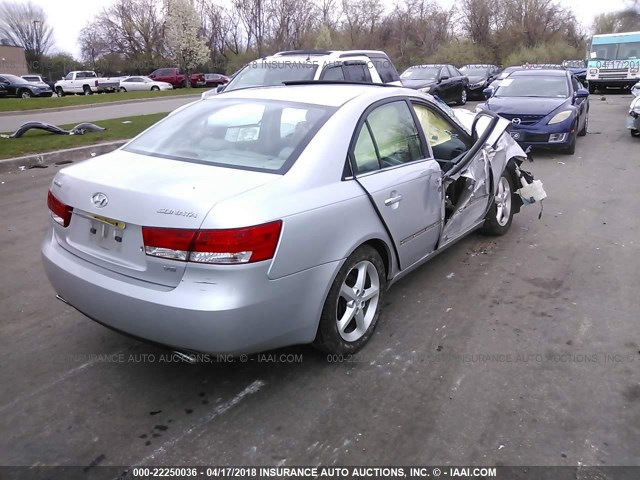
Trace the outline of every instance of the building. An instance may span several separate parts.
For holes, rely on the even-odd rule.
[[[0,45],[0,74],[11,74],[19,76],[29,74],[26,60],[24,48],[15,46],[5,45]]]

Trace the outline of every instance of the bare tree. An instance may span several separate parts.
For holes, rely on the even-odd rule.
[[[108,39],[104,38],[103,34],[96,23],[90,23],[81,30],[78,40],[80,46],[81,56],[82,60],[89,64],[95,70],[99,58],[109,52],[109,44]]]
[[[95,38],[108,39],[107,45],[108,53],[116,53],[127,59],[132,70],[143,72],[153,68],[160,58],[161,60],[165,53],[164,28],[164,17],[161,9],[154,0],[116,0],[114,4],[105,9],[95,18],[90,27],[95,34]],[[81,50],[92,47],[81,43]],[[81,36],[80,41],[88,39]]]
[[[462,0],[459,5],[460,11],[460,24],[465,34],[476,44],[487,44],[495,22],[494,18],[496,13],[493,0]]]
[[[342,14],[341,6],[339,0],[317,0],[316,6],[319,11],[320,22],[331,30],[337,28]]]
[[[632,0],[627,2],[627,6],[620,11],[604,13],[597,15],[594,19],[592,30],[594,34],[614,33],[640,30],[640,0]]]
[[[315,5],[304,0],[271,0],[267,6],[267,12],[270,19],[270,38],[272,46],[275,50],[292,49],[300,49],[303,45],[306,36],[314,27],[318,14]]]
[[[246,38],[246,51],[254,46],[259,57],[263,56],[265,48],[266,33],[268,26],[268,22],[267,9],[264,0],[234,0],[234,10],[238,15],[241,20],[245,30]]]
[[[29,1],[26,2],[5,2],[0,4],[0,38],[9,40],[12,45],[24,47],[27,62],[31,69],[39,70],[39,62],[53,44],[53,29],[48,23],[43,9]]]

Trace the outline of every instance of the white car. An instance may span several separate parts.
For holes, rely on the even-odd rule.
[[[144,76],[134,76],[125,78],[120,81],[120,92],[135,91],[162,91],[171,90],[174,88],[170,83],[152,80],[151,78]]]

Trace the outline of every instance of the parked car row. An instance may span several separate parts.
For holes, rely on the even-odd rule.
[[[16,97],[25,99],[35,97],[51,97],[53,93],[52,89],[47,84],[31,83],[24,79],[15,75],[5,74],[0,74],[0,85],[2,88],[2,95],[9,97]]]
[[[171,84],[175,88],[182,88],[186,86],[186,75],[177,68],[161,68],[155,70],[147,76],[152,80]],[[190,76],[190,84],[192,88],[201,87],[215,87],[226,84],[229,80],[229,77],[221,74],[211,73],[195,73]]]

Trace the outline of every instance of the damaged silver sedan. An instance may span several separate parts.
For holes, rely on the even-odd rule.
[[[311,343],[328,352],[340,354],[355,352],[367,342],[376,326],[385,292],[389,286],[477,228],[495,236],[506,233],[521,206],[545,198],[541,183],[519,168],[526,155],[505,130],[510,123],[492,114],[454,111],[424,93],[395,87],[314,83],[232,91],[182,107],[115,152],[61,170],[53,180],[48,200],[52,220],[42,248],[45,270],[60,299],[104,326],[184,352],[249,353],[295,344]]]

